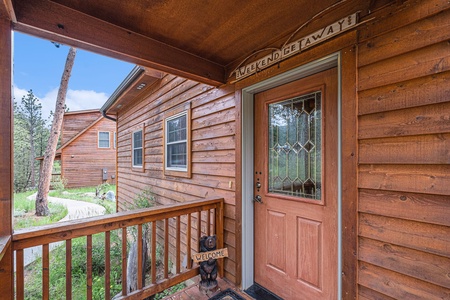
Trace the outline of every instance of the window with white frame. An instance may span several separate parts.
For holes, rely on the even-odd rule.
[[[132,135],[132,161],[133,167],[142,168],[143,164],[143,131],[142,129],[140,130],[134,131]]]
[[[188,161],[188,116],[186,111],[179,114],[169,117],[165,119],[165,170],[182,171],[187,171]]]
[[[108,132],[98,132],[98,148],[110,148],[110,133]]]

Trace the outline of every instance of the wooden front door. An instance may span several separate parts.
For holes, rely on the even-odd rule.
[[[337,179],[338,139],[337,94],[337,70],[335,68],[311,76],[255,95],[255,190],[255,282],[284,299],[337,299],[338,245],[337,196],[338,192]]]

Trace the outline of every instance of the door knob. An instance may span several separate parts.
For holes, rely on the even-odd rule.
[[[262,197],[260,195],[256,195],[254,198],[254,202],[262,203]]]

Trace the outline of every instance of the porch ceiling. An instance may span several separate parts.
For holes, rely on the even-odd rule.
[[[331,7],[326,13],[332,19],[332,11],[344,7],[348,10],[367,10],[372,1],[349,0],[345,1],[331,0],[312,1],[308,0],[280,0],[276,1],[260,0],[245,1],[235,0],[220,1],[210,0],[97,0],[93,1],[77,0],[4,0],[0,5],[0,10],[8,11],[15,30],[28,33],[131,62],[140,65],[211,84],[216,85],[226,82],[229,74],[240,61],[257,50],[273,45],[279,48],[291,33],[304,23],[320,12]],[[297,34],[313,31],[314,24]]]

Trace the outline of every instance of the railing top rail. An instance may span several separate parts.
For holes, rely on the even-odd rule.
[[[116,229],[159,220],[219,207],[223,202],[224,198],[209,198],[186,202],[129,211],[119,212],[111,215],[99,216],[53,224],[15,231],[12,238],[14,250],[21,249],[45,243],[50,243],[59,241],[108,231]]]

